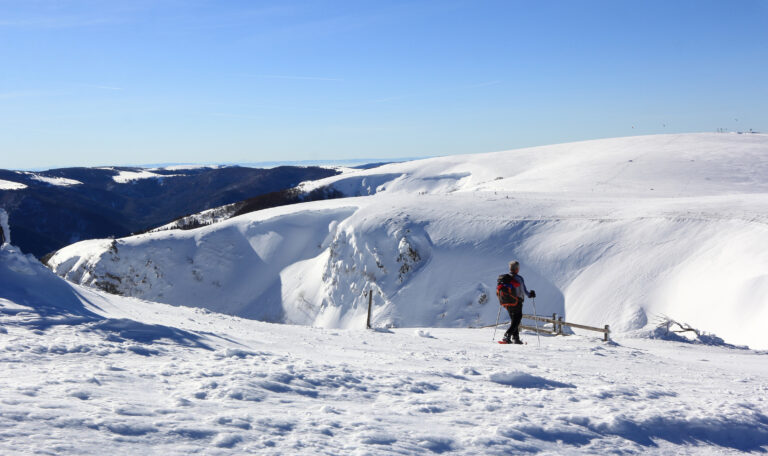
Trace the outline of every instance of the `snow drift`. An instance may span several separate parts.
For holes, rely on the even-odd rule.
[[[583,142],[467,156],[454,156],[387,165],[303,184],[305,191],[329,185],[351,198],[302,204],[248,214],[197,230],[154,233],[116,240],[83,241],[58,251],[48,262],[55,272],[73,281],[130,296],[174,304],[193,306],[263,320],[330,327],[362,327],[365,321],[368,289],[373,291],[375,325],[456,327],[492,323],[496,318],[495,279],[512,258],[522,261],[522,274],[537,293],[538,314],[560,313],[570,321],[628,331],[646,327],[662,314],[717,334],[734,343],[768,348],[768,338],[760,326],[768,314],[768,135],[688,134],[637,137]]]

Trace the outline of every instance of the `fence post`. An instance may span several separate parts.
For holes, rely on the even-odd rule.
[[[553,327],[553,334],[556,334],[557,332],[557,314],[553,312],[552,317],[553,323],[552,321]]]
[[[609,333],[610,331],[609,326],[607,323],[605,326],[604,341],[606,341],[606,343],[609,339]]]
[[[367,321],[366,325],[367,329],[371,329],[371,317],[372,297],[372,289],[368,289],[368,300]]]
[[[563,335],[563,317],[561,316],[559,317],[558,318],[558,335]]]

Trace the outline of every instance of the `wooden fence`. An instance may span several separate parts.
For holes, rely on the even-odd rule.
[[[564,335],[563,331],[563,327],[570,327],[604,333],[604,341],[609,341],[610,329],[608,324],[601,328],[579,324],[564,321],[562,316],[557,317],[557,314],[552,314],[552,318],[528,314],[523,314],[523,319],[533,320],[552,324],[551,329],[547,328],[521,324],[520,328],[525,330],[536,331],[540,333],[555,335]],[[503,325],[508,325],[509,322],[495,324],[478,327],[481,328],[486,328]]]

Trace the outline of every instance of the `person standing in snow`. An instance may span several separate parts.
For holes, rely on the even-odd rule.
[[[523,302],[526,296],[531,298],[535,298],[536,294],[534,290],[528,291],[524,281],[523,277],[519,275],[520,265],[518,261],[513,260],[509,263],[510,273],[499,275],[497,289],[497,295],[500,301],[500,305],[506,308],[509,314],[511,322],[510,326],[505,333],[502,343],[506,343],[523,344],[519,337],[519,327],[522,317]]]

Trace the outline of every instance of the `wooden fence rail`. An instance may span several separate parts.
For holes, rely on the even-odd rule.
[[[543,328],[527,325],[520,325],[520,328],[541,333],[556,335],[564,335],[563,330],[564,325],[565,326],[592,331],[604,333],[604,341],[609,341],[610,328],[607,324],[602,328],[573,323],[564,321],[562,316],[558,317],[557,314],[553,314],[551,318],[535,315],[527,314],[523,314],[523,319],[533,320],[552,324],[552,329]],[[509,324],[509,322],[482,326],[477,328],[486,328]]]

